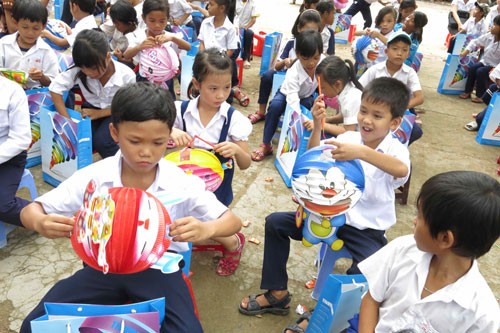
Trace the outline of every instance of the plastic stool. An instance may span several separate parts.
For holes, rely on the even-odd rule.
[[[38,193],[36,187],[34,179],[31,173],[28,169],[25,169],[23,174],[19,185],[18,190],[22,188],[28,188],[32,201],[38,197]],[[0,248],[6,247],[7,243],[7,237],[8,233],[15,229],[15,226],[13,225],[2,222],[0,222]]]
[[[257,56],[262,57],[263,50],[265,38],[267,34],[266,32],[261,31],[260,30],[258,34],[254,34],[254,44],[252,52],[253,55]]]
[[[321,249],[318,254],[321,262],[317,279],[311,297],[317,301],[321,293],[323,287],[328,277],[332,272],[334,268],[336,261],[341,258],[345,258],[350,259],[352,258],[348,250],[344,247],[337,251],[333,251],[326,243],[322,243]]]
[[[243,80],[243,68],[244,70],[243,63],[243,59],[239,57],[236,59],[236,63],[238,67],[238,87],[241,87]]]
[[[448,49],[450,41],[451,35],[451,33],[448,33],[445,40],[444,45],[447,49]]]

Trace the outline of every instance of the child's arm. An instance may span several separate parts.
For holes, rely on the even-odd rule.
[[[22,209],[20,216],[23,226],[27,229],[35,231],[45,237],[50,238],[68,237],[73,230],[74,220],[75,219],[55,214],[46,214],[41,204],[37,202],[33,202]]]
[[[246,30],[251,28],[256,22],[256,18],[257,18],[256,16],[252,16],[251,19],[247,25],[243,27]]]
[[[185,14],[180,17],[176,19],[172,18],[172,23],[177,26],[183,25],[181,24],[192,14],[186,12]]]
[[[205,50],[205,46],[203,40],[200,40],[199,48],[199,52],[201,52]]]
[[[188,145],[193,139],[190,135],[183,131],[177,128],[172,128],[172,130],[170,136],[177,146],[182,147],[184,147]]]
[[[311,110],[313,117],[313,127],[311,135],[308,144],[308,150],[314,147],[319,146],[321,139],[322,122],[326,117],[326,107],[323,99],[324,95],[320,94],[316,99]]]
[[[154,37],[147,37],[143,42],[137,45],[132,47],[128,47],[124,53],[123,52],[123,57],[126,58],[132,58],[138,54],[141,51],[148,48],[151,48],[157,45],[156,41]]]
[[[408,105],[408,109],[413,108],[419,105],[423,104],[424,100],[423,91],[421,90],[419,91],[417,91],[413,92],[413,96],[410,100]]]
[[[65,105],[64,100],[62,95],[51,91],[50,94],[55,107],[59,114],[60,114],[66,118],[70,119],[69,113],[68,113]]]
[[[359,317],[358,330],[359,333],[373,333],[378,322],[379,315],[379,311],[380,303],[375,301],[372,297],[369,290],[362,299]]]
[[[42,70],[35,68],[31,68],[28,73],[30,78],[34,81],[39,81],[42,86],[46,87],[50,85],[51,81],[51,80],[47,75],[46,76]]]
[[[189,3],[189,5],[193,8],[191,9],[196,10],[200,12],[201,12],[204,17],[208,17],[210,15],[208,11],[205,9],[195,4]]]
[[[251,163],[251,155],[249,151],[248,142],[246,141],[240,141],[232,142],[227,141],[216,144],[213,149],[219,154],[226,158],[234,157],[238,165],[241,170],[247,169]]]
[[[102,118],[111,116],[111,110],[110,108],[106,109],[97,109],[87,108],[83,108],[81,112],[82,118],[84,117],[88,117],[92,120],[94,120]]]
[[[51,42],[60,47],[61,47],[65,48],[70,46],[70,45],[67,39],[61,38],[54,35],[47,30],[43,30],[41,34],[41,37],[49,39]]]

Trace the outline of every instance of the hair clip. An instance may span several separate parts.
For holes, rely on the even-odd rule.
[[[219,55],[221,55],[223,57],[227,56],[226,49],[223,48],[218,50]]]

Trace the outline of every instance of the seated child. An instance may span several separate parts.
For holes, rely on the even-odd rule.
[[[410,36],[411,40],[411,44],[408,57],[404,63],[409,66],[412,65],[419,47],[422,42],[423,36],[423,28],[428,24],[428,19],[425,13],[418,11],[414,11],[405,19],[403,28],[401,29],[405,32]]]
[[[334,5],[332,1],[322,1],[317,4],[316,10],[320,13],[322,22],[322,29],[321,33],[323,41],[323,52],[325,55],[331,55],[335,54],[335,40],[334,31],[331,26],[333,25],[335,17],[335,9]]]
[[[254,0],[236,0],[236,6],[235,13],[239,28],[243,30],[243,45],[241,45],[242,50],[243,49],[241,58],[243,59],[244,63],[244,68],[249,69],[251,66],[250,60],[252,55],[253,41],[254,32],[250,29],[256,22],[256,20],[259,15],[256,10],[257,10],[256,5]]]
[[[96,183],[109,187],[126,187],[137,188],[153,194],[165,190],[188,187],[185,200],[166,207],[173,222],[166,237],[172,240],[169,251],[187,251],[189,242],[202,241],[211,237],[222,237],[234,234],[241,228],[241,220],[217,200],[213,194],[204,190],[204,185],[200,178],[185,174],[182,170],[164,159],[168,140],[175,118],[175,106],[167,91],[150,83],[142,82],[128,85],[119,90],[113,98],[110,130],[112,137],[120,144],[120,151],[114,156],[97,162],[80,170],[51,191],[37,198],[36,202],[24,208],[21,214],[22,223],[27,229],[34,230],[48,238],[68,237],[73,230],[74,220],[73,215],[81,206],[87,185],[92,178]],[[44,302],[107,304],[112,305],[124,304],[130,301],[138,302],[161,297],[166,297],[165,317],[160,332],[183,332],[187,333],[202,332],[202,327],[194,311],[192,300],[181,270],[167,274],[152,268],[133,274],[105,274],[86,265],[73,275],[56,283],[23,322],[20,333],[31,332],[30,321],[44,314]]]
[[[500,327],[500,313],[498,302],[478,268],[477,259],[488,252],[500,235],[500,225],[497,220],[500,215],[500,185],[498,181],[482,173],[470,171],[452,171],[433,176],[423,184],[417,200],[418,214],[414,221],[414,235],[399,237],[359,264],[359,268],[368,281],[369,289],[362,301],[359,319],[359,332],[497,332]]]
[[[395,130],[399,126],[409,100],[409,94],[404,84],[393,78],[378,78],[371,82],[363,91],[360,110],[357,117],[359,132],[350,131],[338,136],[337,140],[328,140],[324,143],[330,143],[338,147],[332,151],[332,158],[339,160],[347,160],[360,159],[365,176],[365,189],[357,204],[346,213],[346,224],[338,229],[337,237],[345,242],[344,245],[353,258],[352,266],[347,270],[347,274],[359,274],[357,264],[384,246],[387,242],[384,232],[396,222],[394,189],[404,184],[409,176],[410,162],[408,149],[392,136],[391,130]],[[302,228],[297,228],[296,223],[295,212],[278,212],[267,216],[265,227],[264,258],[262,270],[261,289],[268,290],[264,293],[243,298],[239,306],[239,311],[247,316],[268,313],[285,315],[289,313],[291,306],[291,297],[287,288],[288,279],[286,266],[289,255],[290,239],[302,241]],[[309,148],[319,145],[322,120],[326,117],[325,105],[323,101],[324,95],[319,95],[312,109],[314,120],[314,128],[309,143]]]
[[[176,26],[187,26],[193,29],[192,41],[197,41],[197,36],[196,27],[194,23],[191,15],[193,11],[192,7],[188,4],[186,0],[170,0],[169,2],[171,23]]]
[[[4,68],[23,71],[27,74],[28,80],[24,87],[29,89],[48,86],[53,78],[59,73],[59,65],[57,57],[55,53],[52,49],[40,36],[47,22],[48,14],[47,9],[41,4],[39,0],[24,0],[15,2],[12,13],[14,21],[18,28],[17,32],[0,39],[0,68]]]
[[[484,3],[480,3],[476,2],[470,18],[466,21],[458,32],[454,35],[450,37],[449,46],[447,52],[452,54],[455,43],[455,39],[458,34],[464,34],[473,35],[477,37],[487,33],[490,30],[486,23],[485,18],[489,11],[488,5]]]
[[[91,29],[97,29],[98,27],[95,19],[93,15],[96,3],[96,0],[70,0],[70,9],[74,19],[77,22],[69,35],[65,38],[61,38],[54,35],[47,30],[43,30],[41,36],[48,39],[56,45],[62,47],[72,47],[78,34],[79,33],[84,30]]]
[[[0,221],[18,226],[22,226],[19,214],[24,207],[29,204],[29,201],[15,196],[23,174],[27,156],[27,150],[31,142],[31,133],[28,102],[25,93],[19,85],[0,75],[0,89],[2,97],[2,101],[0,104],[0,185]]]

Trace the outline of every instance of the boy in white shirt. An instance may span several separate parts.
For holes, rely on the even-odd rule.
[[[500,326],[500,312],[498,303],[484,278],[479,271],[476,259],[487,253],[500,235],[500,225],[497,220],[500,215],[500,182],[482,173],[470,171],[451,171],[434,176],[424,183],[417,200],[418,214],[414,221],[414,234],[397,238],[358,265],[368,282],[369,290],[362,300],[359,321],[359,332],[467,332],[496,333]]]
[[[466,34],[473,35],[478,37],[488,32],[489,28],[486,22],[485,18],[488,14],[490,9],[487,4],[475,2],[475,7],[472,11],[472,15],[463,25],[456,35],[451,36],[447,53],[452,53],[455,43],[456,36],[459,34]]]
[[[78,33],[84,30],[91,29],[97,29],[98,27],[95,20],[93,14],[96,3],[96,0],[70,0],[70,10],[73,17],[77,22],[71,33],[66,38],[62,38],[55,36],[45,29],[42,33],[42,37],[47,38],[56,45],[62,47],[72,47]]]
[[[183,25],[192,28],[193,33],[192,40],[195,41],[197,40],[197,36],[196,27],[194,24],[193,19],[191,15],[193,11],[192,7],[188,4],[186,0],[168,0],[169,4],[171,23],[176,26],[181,26]]]
[[[251,66],[250,62],[252,54],[254,32],[251,29],[256,22],[256,20],[259,15],[257,12],[257,8],[256,4],[254,0],[236,0],[236,8],[235,10],[237,23],[236,25],[241,29],[243,29],[243,45],[241,45],[242,51],[242,58],[244,61],[244,68],[250,68]]]
[[[30,89],[43,86],[48,86],[59,71],[59,65],[56,54],[52,49],[40,36],[46,25],[48,16],[47,9],[37,0],[24,0],[15,2],[12,13],[13,19],[18,28],[17,32],[0,39],[0,67],[15,70],[24,71],[27,75],[28,79],[25,85],[25,89]]]

